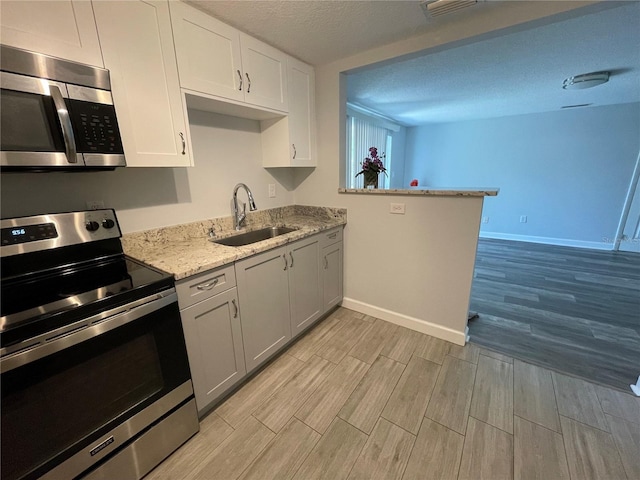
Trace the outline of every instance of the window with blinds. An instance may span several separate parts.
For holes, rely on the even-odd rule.
[[[356,115],[347,115],[347,121],[346,188],[363,188],[364,175],[355,176],[362,170],[362,163],[365,158],[369,157],[369,147],[377,147],[379,156],[384,153],[386,157],[383,162],[388,174],[382,173],[379,176],[379,188],[389,188],[389,179],[392,157],[392,131],[374,122]]]

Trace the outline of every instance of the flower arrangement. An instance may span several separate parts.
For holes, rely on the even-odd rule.
[[[365,158],[361,163],[362,167],[361,171],[355,175],[356,177],[362,174],[364,174],[366,178],[369,174],[374,174],[377,176],[380,172],[384,172],[386,176],[386,169],[384,166],[383,161],[386,157],[385,153],[382,153],[382,155],[378,156],[378,151],[376,147],[369,147],[369,153],[370,157]]]

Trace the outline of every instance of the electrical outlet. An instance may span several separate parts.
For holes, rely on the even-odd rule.
[[[269,184],[268,187],[268,196],[269,198],[273,198],[276,197],[276,185],[274,184]]]
[[[527,216],[525,215],[521,215],[520,218],[520,223],[527,223]]]
[[[482,223],[485,224],[489,223],[489,218],[488,216],[484,216],[483,218],[482,216]]]
[[[92,210],[104,209],[105,208],[104,201],[102,200],[94,200],[92,201],[86,201],[86,203],[87,209]]]
[[[403,203],[391,203],[390,206],[390,213],[393,214],[405,214],[405,204]]]

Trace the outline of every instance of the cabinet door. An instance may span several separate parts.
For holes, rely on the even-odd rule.
[[[245,101],[251,104],[285,112],[288,111],[287,77],[286,68],[287,56],[282,52],[249,36],[241,34],[241,51],[244,74],[246,84]]]
[[[322,252],[323,284],[323,296],[324,312],[337,305],[342,301],[343,297],[343,243],[339,242],[325,247]]]
[[[289,262],[287,258],[285,248],[281,247],[240,261],[236,263],[236,276],[238,288],[238,294],[242,311],[242,330],[247,371],[250,372],[260,365],[287,343],[291,336],[289,305],[288,276]]]
[[[294,337],[311,325],[323,312],[322,283],[320,267],[320,236],[314,236],[294,243],[288,248],[289,266],[289,289],[292,337]]]
[[[114,101],[124,146],[127,166],[189,166],[193,164],[188,139],[186,116],[179,84],[168,3],[160,1],[115,1],[95,0],[93,4],[106,68],[110,69]]]
[[[314,71],[312,67],[289,57],[288,62],[289,116],[291,159],[291,166],[303,166],[307,167],[316,165],[315,154],[315,92]]]
[[[182,319],[197,406],[200,413],[223,393],[243,378],[246,374],[236,287],[180,311]]]
[[[91,2],[79,0],[35,1],[27,1],[1,0],[0,5],[0,43],[7,45],[95,66],[104,67]]]
[[[176,53],[180,75],[180,83],[183,88],[236,100],[244,101],[246,87],[241,65],[240,42],[240,35],[237,30],[181,2],[170,2],[171,18],[174,31]]]

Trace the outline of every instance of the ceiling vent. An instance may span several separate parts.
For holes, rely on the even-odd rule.
[[[479,4],[478,0],[426,0],[419,3],[427,19],[431,19],[437,17],[457,12],[458,11]]]

